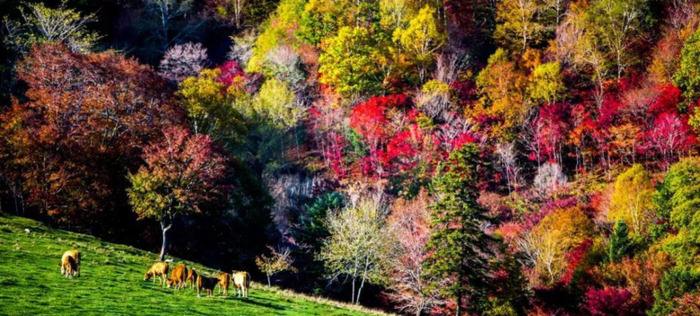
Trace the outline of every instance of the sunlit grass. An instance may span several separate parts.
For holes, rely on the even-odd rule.
[[[145,271],[158,257],[154,254],[123,245],[108,243],[89,236],[49,228],[33,220],[0,214],[0,315],[220,315],[362,315],[379,313],[357,307],[262,286],[255,284],[248,298],[225,297],[221,296],[198,298],[192,289],[176,291],[142,279]],[[60,274],[59,264],[62,252],[69,249],[78,249],[83,253],[81,276],[74,279],[67,279]],[[199,271],[216,272],[198,265],[182,261],[189,266],[195,266]],[[182,262],[176,259],[174,264]]]

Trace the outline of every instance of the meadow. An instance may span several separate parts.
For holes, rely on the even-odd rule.
[[[227,298],[221,295],[198,298],[195,291],[191,288],[177,291],[160,286],[157,282],[143,281],[143,274],[156,259],[157,254],[122,245],[105,242],[91,236],[53,229],[33,220],[0,213],[0,315],[221,315],[367,315],[380,313],[361,308],[268,287],[254,283],[248,298],[234,298],[232,288]],[[83,255],[80,278],[68,279],[60,274],[59,264],[62,252],[69,249],[79,249]],[[197,264],[175,258],[173,264],[183,263],[211,275],[217,272]]]

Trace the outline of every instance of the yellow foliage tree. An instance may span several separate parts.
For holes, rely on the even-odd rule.
[[[433,63],[435,51],[441,47],[445,40],[445,36],[438,28],[438,24],[435,15],[435,9],[426,5],[409,23],[408,27],[404,29],[398,27],[393,34],[393,41],[399,43],[404,50],[408,57],[416,67],[418,71],[418,75],[421,82],[425,80],[429,66]]]
[[[479,74],[476,81],[481,97],[477,105],[474,109],[474,115],[482,114],[493,115],[502,117],[504,121],[500,131],[495,132],[503,135],[496,135],[497,136],[503,136],[512,128],[520,125],[528,109],[525,102],[525,93],[527,78],[517,69],[516,64],[509,59],[506,51],[502,49],[498,49],[493,55],[489,57],[488,64]]]
[[[655,213],[653,210],[653,200],[654,188],[650,175],[641,164],[635,164],[623,173],[619,175],[615,183],[610,205],[607,215],[608,220],[614,222],[621,220],[627,224],[633,234],[646,234],[655,218]]]
[[[556,210],[544,218],[528,233],[517,242],[532,265],[534,275],[544,279],[545,284],[552,284],[560,277],[566,266],[566,254],[593,234],[593,223],[578,207]]]

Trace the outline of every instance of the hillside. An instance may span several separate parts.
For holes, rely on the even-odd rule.
[[[374,313],[368,311],[352,310],[329,301],[322,301],[283,291],[265,289],[255,283],[248,299],[218,296],[210,298],[198,298],[192,289],[176,292],[149,281],[142,281],[143,273],[156,258],[155,254],[122,245],[108,243],[90,236],[49,228],[37,222],[25,218],[10,216],[0,213],[0,285],[0,315],[119,315],[123,314],[136,315],[309,315],[365,315]],[[82,276],[71,280],[63,277],[60,273],[58,266],[62,252],[73,247],[83,252]],[[200,271],[215,272],[190,262],[184,262],[187,266],[194,266]],[[183,262],[176,259],[175,263]]]

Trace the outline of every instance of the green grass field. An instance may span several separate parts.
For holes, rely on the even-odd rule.
[[[162,287],[150,281],[143,281],[143,274],[156,259],[158,255],[128,246],[108,243],[90,236],[52,229],[32,220],[0,213],[0,315],[257,315],[365,315],[377,313],[322,299],[318,299],[265,287],[254,284],[247,298],[225,297],[221,296],[198,298],[194,290],[188,289],[177,291]],[[80,278],[68,279],[60,274],[59,264],[62,253],[69,249],[79,249],[83,255]],[[175,259],[174,264],[181,262],[205,272],[215,272],[200,265]]]

